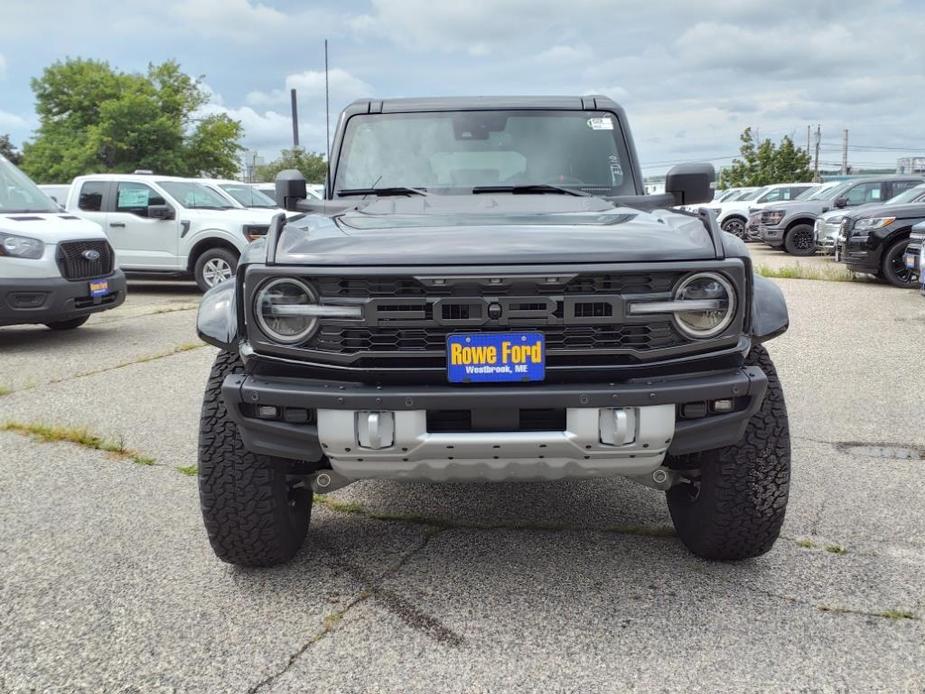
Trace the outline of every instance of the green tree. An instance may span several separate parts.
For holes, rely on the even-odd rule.
[[[199,80],[186,75],[175,60],[149,66],[145,74],[119,72],[101,60],[69,59],[54,63],[32,82],[40,124],[35,141],[25,144],[22,164],[25,171],[39,182],[65,182],[80,174],[102,172],[128,172],[138,169],[149,169],[165,175],[197,176],[201,174],[228,177],[237,173],[242,129],[240,123],[222,115],[201,115],[209,96]]]
[[[812,181],[813,173],[810,167],[811,159],[806,151],[795,146],[791,138],[786,135],[777,146],[768,138],[756,144],[750,127],[746,128],[741,135],[740,158],[736,158],[729,167],[721,171],[718,188],[726,188],[736,186],[761,186],[777,183]]]
[[[0,135],[0,156],[2,156],[18,167],[22,159],[22,154],[16,150],[12,143],[8,134]]]
[[[281,150],[279,158],[267,164],[256,167],[255,175],[258,182],[273,182],[280,171],[288,169],[295,169],[301,172],[309,183],[323,183],[327,172],[326,160],[321,153],[308,152],[299,148]]]

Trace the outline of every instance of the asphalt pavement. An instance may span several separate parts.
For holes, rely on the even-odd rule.
[[[85,429],[84,444],[42,441],[14,430],[0,434],[0,692],[310,692],[925,691],[925,505],[918,485],[925,472],[921,348],[925,340],[925,300],[915,292],[868,283],[777,280],[789,301],[792,330],[769,346],[784,381],[794,438],[792,495],[783,537],[766,556],[732,565],[692,558],[674,536],[662,494],[622,480],[545,483],[449,485],[362,481],[316,502],[308,542],[292,564],[268,570],[235,569],[214,559],[202,527],[194,476],[198,409],[214,350],[198,341],[193,328],[198,293],[191,284],[132,283],[126,304],[67,334],[36,328],[0,328],[0,385],[13,392],[0,397],[0,424]],[[124,452],[98,450],[88,433],[117,442]]]

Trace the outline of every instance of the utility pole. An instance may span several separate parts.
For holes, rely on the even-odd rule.
[[[842,164],[842,175],[848,175],[848,135],[849,131],[846,127],[843,132],[843,141]]]
[[[819,169],[819,161],[821,137],[821,124],[817,124],[815,145],[814,176],[814,182],[820,182]]]
[[[290,89],[291,99],[291,110],[292,126],[293,146],[294,150],[299,148],[299,134],[298,123],[297,100],[297,94],[296,89]]]
[[[806,153],[809,154],[811,149],[811,126],[807,124],[806,150]]]

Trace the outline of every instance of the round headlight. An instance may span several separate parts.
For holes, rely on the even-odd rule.
[[[697,338],[708,338],[716,336],[728,327],[733,318],[735,310],[735,293],[730,282],[717,273],[699,273],[685,278],[675,290],[675,300],[686,301],[710,302],[711,308],[676,312],[675,317],[679,328],[687,335]]]
[[[307,310],[309,306],[317,304],[317,297],[313,289],[302,281],[290,278],[278,278],[267,283],[258,291],[255,301],[255,316],[261,330],[273,340],[285,344],[294,344],[303,341],[309,337],[317,326],[317,317]]]

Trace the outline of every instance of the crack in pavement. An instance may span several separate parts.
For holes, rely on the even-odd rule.
[[[289,671],[298,660],[316,644],[330,634],[352,609],[372,598],[376,598],[392,613],[412,628],[423,632],[439,643],[458,647],[464,643],[463,637],[450,630],[438,620],[419,609],[395,592],[382,587],[382,581],[395,574],[428,545],[433,538],[446,529],[437,527],[429,529],[418,544],[400,557],[396,563],[377,576],[371,577],[360,567],[341,558],[337,547],[319,538],[314,538],[315,543],[329,554],[324,558],[365,587],[344,608],[324,617],[323,628],[290,655],[284,667],[268,676],[247,690],[247,694],[253,694],[270,685]]]
[[[3,395],[8,396],[20,393],[27,392],[46,386],[70,382],[70,381],[106,373],[117,370],[162,359],[211,346],[204,343],[185,343],[176,346],[171,350],[143,356],[137,359],[102,368],[70,375],[40,383],[32,384],[9,390]]]

